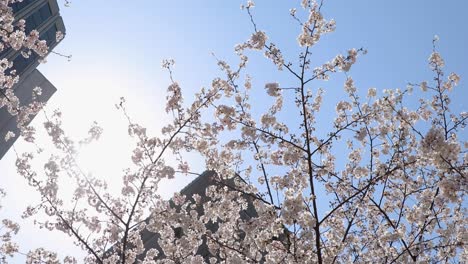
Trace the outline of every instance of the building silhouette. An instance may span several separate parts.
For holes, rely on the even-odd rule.
[[[205,171],[180,191],[180,195],[184,196],[194,203],[193,197],[196,193],[200,198],[200,202],[195,210],[199,216],[204,215],[203,204],[210,201],[210,197],[207,196],[207,189],[211,186],[218,188],[225,188],[243,193],[240,195],[247,201],[247,207],[239,212],[239,217],[243,220],[247,221],[258,216],[257,209],[254,204],[252,196],[248,193],[242,191],[247,183],[239,176],[235,176],[227,179],[220,177],[213,171]],[[150,249],[156,249],[159,253],[156,257],[157,260],[162,260],[167,258],[164,253],[160,245],[161,236],[159,233],[150,231],[145,228],[140,231],[135,227],[135,231],[139,233],[144,248],[144,252],[137,256],[136,263],[141,263]],[[218,262],[222,262],[218,252],[210,252],[206,235],[202,235],[199,247],[194,254],[202,257],[208,264],[211,258],[215,258]],[[284,233],[280,234],[279,237],[274,237],[273,240],[277,240],[287,247],[290,247],[289,235],[290,233],[284,226]],[[216,232],[219,227],[218,222],[210,222],[204,226],[211,232]],[[108,250],[104,255],[109,256],[119,251],[122,244],[118,243]],[[182,227],[173,227],[175,238],[178,239],[185,235]],[[169,202],[171,208],[175,208],[177,210],[181,210],[171,199]],[[238,240],[243,240],[246,233],[237,233]],[[258,263],[265,263],[264,251]],[[150,217],[145,222],[146,225],[150,224]]]
[[[180,191],[180,194],[192,200],[192,196],[196,194],[200,196],[201,200],[200,206],[196,208],[198,215],[203,215],[203,203],[207,202],[210,198],[206,196],[206,191],[209,186],[223,187],[226,186],[233,188],[242,188],[239,184],[246,184],[241,177],[239,177],[228,179],[222,179],[216,175],[215,171],[205,171]],[[139,258],[142,260],[148,250],[154,248],[161,252],[161,248],[158,244],[158,240],[161,236],[157,233],[153,233],[144,228],[140,235],[146,252]],[[202,237],[203,240],[195,255],[201,255],[207,262],[212,257],[218,257],[210,253],[205,236]],[[248,197],[244,197],[249,201],[247,209],[240,212],[240,217],[243,219],[249,219],[257,216],[257,213],[251,199]],[[210,223],[205,227],[209,230],[215,232],[218,228],[218,223]],[[182,228],[175,228],[175,237],[180,238],[183,234]],[[162,259],[166,258],[162,252],[157,257],[158,259]],[[171,207],[176,207],[171,201]]]
[[[25,30],[27,35],[34,29],[39,32],[41,40],[46,40],[49,48],[49,53],[60,41],[56,41],[56,32],[60,31],[65,35],[65,27],[59,12],[59,8],[57,0],[25,0],[11,4],[15,18],[15,22],[21,19],[25,19]],[[13,65],[10,71],[15,70],[17,76],[19,76],[19,81],[13,88],[15,94],[18,98],[21,106],[27,105],[33,101],[33,89],[36,87],[41,87],[43,93],[35,99],[41,102],[47,102],[56,90],[55,86],[51,83],[36,69],[39,64],[40,56],[33,52],[27,58],[22,55],[21,51],[17,51],[7,46],[0,53],[0,59],[7,58]],[[20,132],[17,126],[17,117],[10,114],[4,106],[0,110],[0,160],[11,147],[19,136]],[[8,141],[3,140],[10,130],[16,135]],[[0,96],[4,96],[1,92]]]

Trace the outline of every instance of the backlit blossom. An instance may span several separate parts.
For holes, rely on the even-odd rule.
[[[424,92],[427,91],[427,83],[428,82],[424,81],[422,83],[421,81],[420,87]]]
[[[368,91],[367,96],[370,97],[375,97],[376,95],[376,88],[369,88]]]
[[[448,79],[454,83],[454,85],[458,85],[459,81],[460,81],[460,77],[456,74],[455,73],[451,73],[448,78]]]
[[[264,47],[267,40],[267,36],[265,32],[261,31],[255,32],[257,33],[252,34],[250,41],[251,47],[254,49],[260,50]]]
[[[434,52],[430,55],[429,60],[430,64],[433,68],[438,67],[440,68],[445,66],[444,60],[442,58],[438,52]]]
[[[280,93],[279,84],[277,83],[267,83],[265,86],[265,87],[267,90],[268,95],[273,96],[278,96]]]
[[[9,141],[10,139],[15,137],[15,133],[11,132],[13,131],[8,131],[5,136],[5,140],[4,138],[5,141]]]

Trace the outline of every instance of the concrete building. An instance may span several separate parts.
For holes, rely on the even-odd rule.
[[[40,34],[40,39],[46,40],[50,52],[58,43],[56,40],[56,32],[59,31],[65,34],[65,29],[63,21],[59,13],[59,8],[57,0],[24,0],[11,5],[16,21],[23,19],[26,21],[25,29],[27,34],[36,28]],[[11,70],[16,70],[16,73],[19,77],[19,81],[14,87],[15,94],[20,99],[20,105],[26,105],[32,102],[32,92],[35,87],[42,87],[42,95],[36,99],[42,102],[46,102],[54,93],[57,89],[36,69],[39,64],[39,56],[34,52],[27,58],[21,55],[21,52],[7,47],[0,53],[0,59],[6,58],[13,62],[13,66]],[[9,114],[4,107],[0,109],[0,160],[14,143],[20,134],[17,127],[16,117]],[[5,136],[8,131],[12,131],[16,136],[5,143]]]
[[[213,185],[218,187],[229,186],[233,187],[237,185],[239,189],[239,183],[246,184],[239,176],[236,184],[234,179],[224,180],[220,181],[214,171],[206,171],[195,179],[180,191],[180,194],[190,198],[195,194],[199,195],[201,198],[201,205],[209,200],[206,194],[206,190],[209,186]],[[161,250],[161,248],[158,244],[159,234],[150,232],[145,228],[141,233],[141,237],[145,248],[145,253],[141,255],[144,256],[149,249],[154,248]],[[209,251],[205,236],[203,236],[203,240],[195,255],[201,255],[208,262],[210,257],[215,257]],[[246,210],[240,212],[240,217],[243,219],[249,219],[258,215],[252,202],[249,202]],[[215,231],[219,228],[217,222],[206,226],[208,230]],[[175,231],[176,237],[180,238],[183,234],[182,228],[176,228]],[[199,215],[204,215],[203,208],[204,207],[200,206],[196,208]],[[158,259],[163,259],[166,257],[162,254],[158,254]],[[252,201],[246,195],[247,201]]]
[[[210,200],[205,191],[211,186],[215,186],[220,188],[227,187],[230,189],[243,189],[243,184],[248,184],[240,177],[236,177],[229,179],[223,179],[217,176],[214,171],[205,171],[180,191],[180,194],[192,200],[193,195],[196,194],[200,196],[200,204],[196,209],[198,215],[204,215],[203,204]],[[142,261],[149,249],[157,249],[160,253],[156,258],[160,260],[167,258],[161,251],[161,247],[158,243],[161,237],[160,234],[152,232],[145,228],[140,233],[145,252],[137,257],[137,263]],[[252,197],[245,195],[241,195],[247,200],[248,204],[247,208],[244,210],[239,212],[240,218],[247,220],[258,216],[256,209],[252,201]],[[210,253],[207,243],[207,238],[203,234],[201,244],[195,254],[201,256],[207,263],[213,257],[219,259],[219,257]],[[207,230],[214,232],[219,228],[218,223],[214,222],[206,225]],[[179,227],[174,229],[175,235],[178,239],[184,235],[182,228]],[[104,254],[108,256],[114,253],[116,249],[114,245]],[[179,208],[170,200],[170,206],[179,210]],[[243,239],[244,235],[239,233],[239,239]],[[285,236],[281,236],[280,240],[286,241]],[[148,218],[145,224],[148,224]],[[259,262],[263,263],[264,259]],[[285,235],[287,231],[285,228]]]

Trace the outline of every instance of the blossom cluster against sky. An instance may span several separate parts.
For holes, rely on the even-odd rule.
[[[121,95],[127,98],[129,112],[136,121],[140,121],[153,132],[157,132],[168,119],[163,114],[166,87],[169,83],[167,73],[160,68],[162,59],[170,57],[176,60],[175,77],[180,83],[188,102],[199,87],[210,85],[212,78],[220,74],[212,53],[235,64],[234,45],[248,39],[253,30],[246,13],[240,10],[241,1],[156,1],[152,0],[124,1],[105,1],[81,0],[72,2],[69,8],[62,7],[61,12],[67,28],[67,36],[55,51],[74,55],[70,62],[59,56],[50,56],[47,63],[38,68],[59,89],[49,102],[48,112],[59,107],[64,113],[65,127],[72,136],[84,136],[92,121],[97,120],[104,128],[103,140],[91,149],[83,150],[83,163],[95,173],[104,175],[108,180],[119,179],[121,168],[115,164],[124,164],[130,160],[131,145],[127,140],[126,120],[114,107]],[[437,34],[440,38],[438,48],[446,63],[446,72],[456,71],[462,78],[456,90],[454,106],[466,111],[468,68],[464,59],[468,57],[468,32],[465,15],[468,3],[462,0],[454,1],[417,0],[413,1],[357,1],[326,1],[323,10],[326,17],[336,19],[337,31],[325,37],[313,52],[312,60],[318,65],[331,59],[338,53],[344,53],[350,48],[365,48],[369,53],[360,58],[349,74],[356,80],[356,86],[364,90],[374,86],[379,91],[388,88],[405,87],[408,82],[419,83],[432,77],[426,62],[432,48],[432,37]],[[294,62],[299,49],[296,39],[300,29],[289,15],[289,9],[300,5],[299,1],[257,1],[253,11],[259,28]],[[31,199],[37,198],[26,185],[24,180],[16,176],[14,165],[15,153],[11,150],[0,162],[0,183],[10,195],[4,201],[5,209],[2,213],[20,220],[18,216]],[[26,247],[44,246],[63,253],[72,250],[61,235],[33,231],[34,227],[23,223],[18,241]],[[249,74],[253,76],[254,89],[263,89],[265,83],[277,82],[288,85],[287,75],[276,74],[273,65],[256,54],[251,57]],[[336,78],[323,84],[326,97],[341,96],[345,75],[339,73]],[[163,190],[168,195],[184,186],[192,178],[184,178],[175,186]],[[16,145],[18,150],[27,150],[26,146],[19,140]],[[34,119],[36,125],[42,124],[43,116]],[[31,232],[42,239],[35,241],[31,239]],[[202,164],[193,170],[204,170]]]

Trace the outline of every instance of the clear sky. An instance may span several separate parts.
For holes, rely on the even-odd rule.
[[[67,30],[67,36],[54,51],[73,55],[72,61],[53,55],[38,69],[59,89],[49,102],[48,111],[59,108],[63,111],[66,127],[73,136],[85,135],[88,125],[95,120],[104,126],[103,141],[92,148],[83,150],[82,163],[97,174],[102,174],[110,180],[119,178],[120,165],[129,161],[131,147],[126,140],[127,129],[125,119],[113,106],[124,95],[129,103],[129,111],[136,121],[140,121],[152,131],[157,132],[167,119],[163,114],[166,88],[169,82],[167,74],[160,67],[162,58],[172,58],[176,60],[175,77],[181,84],[187,99],[200,87],[210,85],[212,79],[221,74],[211,53],[233,63],[237,62],[233,49],[234,45],[248,39],[252,30],[247,14],[239,8],[242,1],[220,1],[214,0],[192,1],[168,1],[150,0],[116,1],[73,0],[70,8],[60,7]],[[312,62],[319,65],[350,48],[367,48],[368,54],[361,57],[350,73],[359,88],[365,90],[373,86],[379,89],[405,87],[408,82],[418,83],[433,78],[426,62],[433,46],[431,41],[435,33],[441,37],[437,47],[446,61],[446,72],[457,72],[462,79],[454,94],[454,107],[466,111],[468,67],[468,31],[466,15],[468,2],[463,0],[453,1],[419,0],[410,1],[332,0],[326,2],[323,10],[326,17],[336,19],[337,31],[323,38],[313,51]],[[259,28],[265,31],[293,62],[297,60],[295,56],[299,50],[296,39],[300,29],[289,15],[289,8],[299,7],[299,1],[257,0],[253,11]],[[0,162],[0,184],[9,193],[0,216],[17,216],[31,200],[37,198],[16,174],[14,166],[14,154],[11,150]],[[31,247],[44,246],[66,253],[75,251],[61,235],[52,235],[46,232],[38,232],[26,221],[19,219],[23,224],[23,231],[18,235],[19,242]],[[291,80],[287,74],[278,74],[273,66],[258,54],[252,54],[248,73],[254,77],[254,89],[261,90],[266,82],[278,81],[286,86]],[[334,80],[320,85],[325,88],[325,97],[341,97],[344,75],[339,73]],[[166,187],[163,191],[168,195],[185,185],[190,179],[185,177],[173,188]],[[26,150],[20,139],[15,146],[19,149]],[[43,119],[40,115],[33,123],[40,124]],[[204,170],[200,163],[198,170]]]

